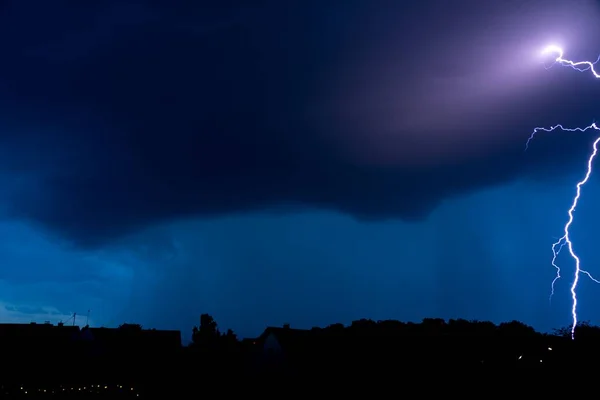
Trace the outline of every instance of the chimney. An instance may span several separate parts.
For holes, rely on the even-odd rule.
[[[284,325],[283,323],[283,328],[286,329],[290,329],[290,325],[289,323],[285,323]]]

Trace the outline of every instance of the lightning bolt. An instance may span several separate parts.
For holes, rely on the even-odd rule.
[[[574,213],[577,207],[581,194],[582,187],[589,181],[592,171],[594,160],[598,152],[598,148],[600,141],[600,135],[593,143],[593,150],[587,161],[587,170],[583,179],[576,184],[576,193],[573,199],[571,206],[568,211],[568,219],[564,227],[564,234],[552,246],[552,251],[553,255],[551,264],[556,270],[556,275],[551,284],[550,302],[555,290],[555,284],[561,277],[561,270],[557,263],[557,258],[563,248],[567,246],[569,254],[575,263],[575,268],[574,279],[570,288],[572,300],[572,305],[571,312],[572,316],[571,339],[575,339],[575,330],[578,322],[577,309],[578,302],[577,293],[577,288],[581,274],[585,275],[593,281],[600,284],[600,280],[596,279],[587,271],[582,269],[580,259],[573,249],[573,244],[570,237],[570,228],[574,220]],[[563,49],[554,45],[550,45],[542,50],[542,55],[552,54],[556,55],[553,65],[557,63],[570,67],[581,72],[590,70],[595,78],[600,78],[600,74],[595,71],[594,66],[600,61],[600,57],[594,62],[585,61],[579,62],[575,62],[565,59]],[[536,127],[528,139],[525,146],[526,151],[529,147],[530,143],[538,132],[551,132],[558,129],[563,131],[576,132],[584,132],[592,129],[600,132],[600,128],[595,122],[586,127],[566,128],[559,124],[549,128],[541,127]]]
[[[576,70],[581,72],[589,70],[591,71],[595,78],[600,78],[600,74],[595,71],[594,67],[600,60],[600,55],[595,62],[584,61],[578,62],[571,61],[564,58],[564,52],[562,48],[558,46],[554,45],[550,45],[542,50],[542,55],[546,56],[547,55],[552,54],[556,55],[553,65],[557,63],[561,64],[561,65],[570,67]]]
[[[593,143],[593,150],[587,161],[587,170],[583,179],[576,184],[576,194],[568,211],[568,219],[564,227],[563,236],[556,241],[552,246],[552,265],[556,270],[556,275],[552,282],[550,300],[554,294],[555,284],[557,280],[561,278],[560,274],[561,270],[556,261],[557,257],[564,246],[567,246],[569,253],[575,264],[575,268],[574,279],[570,289],[572,300],[572,319],[571,336],[574,340],[575,329],[578,321],[577,310],[578,301],[577,294],[577,288],[581,274],[585,275],[593,281],[600,284],[600,280],[596,279],[587,271],[582,269],[579,256],[575,253],[570,236],[570,228],[574,220],[574,213],[577,207],[581,194],[582,187],[589,181],[591,175],[594,160],[598,152],[598,148],[600,141],[600,136]],[[574,131],[583,132],[592,129],[600,131],[600,128],[595,123],[583,128],[566,128],[561,125],[556,125],[549,128],[539,127],[535,128],[528,140],[526,146],[528,149],[529,142],[534,138],[535,134],[541,131],[550,132],[559,129],[565,131],[576,132]]]

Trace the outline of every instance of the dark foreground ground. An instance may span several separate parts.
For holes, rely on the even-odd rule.
[[[469,398],[479,398],[487,396],[552,396],[562,392],[566,393],[580,380],[567,370],[561,378],[557,378],[555,371],[520,373],[505,370],[489,371],[464,370],[448,370],[441,373],[435,373],[431,371],[391,371],[379,374],[341,374],[331,371],[332,376],[305,376],[289,377],[272,374],[260,377],[254,376],[239,377],[225,376],[208,376],[193,383],[174,380],[168,385],[143,388],[116,385],[82,386],[78,387],[74,385],[60,386],[42,385],[45,387],[25,386],[3,386],[1,398],[25,398],[30,399],[41,398],[80,399],[94,398],[99,399],[139,399],[146,398],[183,399],[219,396],[243,396],[256,395],[269,398],[280,398],[288,396],[353,396],[457,396]]]
[[[112,399],[127,398],[149,398],[182,399],[221,396],[259,395],[263,397],[275,397],[303,395],[318,396],[416,396],[448,396],[475,397],[503,395],[550,396],[583,385],[582,377],[588,376],[594,366],[594,352],[579,351],[569,343],[563,348],[559,345],[530,346],[529,350],[516,344],[497,345],[497,351],[486,353],[487,359],[481,359],[464,347],[443,343],[425,348],[415,345],[411,351],[405,350],[347,352],[342,354],[315,352],[294,359],[270,358],[236,354],[232,355],[189,354],[158,360],[150,358],[132,361],[108,359],[92,359],[69,363],[64,360],[31,363],[25,362],[15,363],[11,368],[4,362],[0,398],[50,398],[73,399],[100,398]]]

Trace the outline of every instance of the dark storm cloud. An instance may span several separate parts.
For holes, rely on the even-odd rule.
[[[422,219],[445,198],[509,180],[551,164],[549,154],[560,148],[564,163],[584,152],[583,138],[571,142],[573,153],[565,152],[565,134],[541,143],[525,158],[522,147],[531,127],[538,124],[591,122],[595,111],[574,96],[594,96],[589,77],[558,69],[545,72],[537,60],[513,68],[509,57],[526,55],[529,48],[512,47],[524,41],[535,48],[538,40],[563,39],[587,57],[585,45],[573,46],[587,28],[591,4],[582,0],[565,11],[566,2],[509,1],[493,7],[473,1],[439,1],[401,2],[306,2],[230,1],[211,6],[166,6],[161,2],[104,2],[94,7],[82,3],[27,1],[10,3],[1,10],[0,29],[2,60],[0,67],[0,177],[6,184],[0,200],[6,202],[12,217],[28,219],[84,245],[93,245],[153,223],[189,215],[210,215],[261,208],[313,206],[340,210],[362,218]],[[418,168],[401,160],[404,155],[429,161],[429,151],[445,155],[443,162],[422,162]],[[577,29],[558,28],[557,21],[577,16]],[[475,121],[476,141],[464,121]],[[556,99],[558,94],[566,95],[568,107]],[[523,102],[530,102],[527,114],[521,111]],[[482,78],[490,66],[490,82]],[[536,92],[544,83],[555,86]],[[483,108],[465,111],[478,102]]]

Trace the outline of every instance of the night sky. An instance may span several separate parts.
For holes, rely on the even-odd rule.
[[[259,334],[265,326],[288,323],[301,329],[364,318],[416,321],[429,317],[524,321],[542,332],[570,324],[570,286],[574,264],[562,256],[563,277],[551,305],[548,298],[553,274],[551,244],[561,235],[577,181],[583,176],[594,133],[541,133],[524,153],[525,142],[535,126],[584,126],[600,118],[600,79],[556,65],[547,70],[539,51],[549,44],[560,44],[571,60],[595,60],[600,52],[600,2],[581,0],[450,0],[388,1],[340,0],[84,1],[7,0],[0,7],[0,321],[56,321],[89,311],[91,326],[113,326],[129,321],[150,328],[181,329],[187,337],[203,312],[211,313],[223,328],[232,328],[242,337]],[[584,268],[600,275],[600,257],[596,240],[600,232],[600,167],[583,193],[571,234]],[[580,288],[580,318],[600,324],[600,287],[583,278]]]

